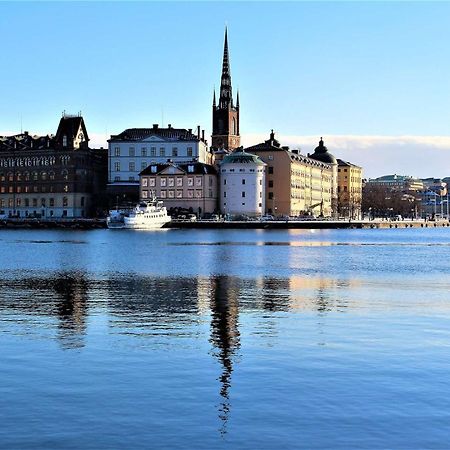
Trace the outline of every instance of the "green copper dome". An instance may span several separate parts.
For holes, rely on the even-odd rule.
[[[230,164],[251,163],[257,165],[265,165],[265,163],[256,155],[249,153],[245,152],[242,148],[238,148],[232,153],[224,157],[221,164]]]

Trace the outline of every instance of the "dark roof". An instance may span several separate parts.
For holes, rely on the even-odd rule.
[[[147,168],[140,172],[139,176],[146,175],[154,175],[158,174],[169,167],[174,167],[186,173],[191,174],[197,175],[204,174],[209,174],[216,175],[217,171],[214,166],[198,162],[192,161],[193,162],[181,163],[173,163],[171,162],[150,164]],[[151,168],[156,167],[156,170]]]
[[[68,136],[70,140],[71,139],[75,138],[81,126],[84,136],[84,142],[90,141],[89,140],[83,118],[80,116],[71,116],[65,115],[61,118],[56,135],[56,140],[61,142],[61,137],[64,135]]]
[[[199,138],[189,130],[185,129],[179,129],[170,127],[166,128],[159,128],[156,124],[151,128],[132,128],[124,130],[123,132],[117,135],[112,135],[110,141],[140,141],[151,136],[158,136],[166,139],[173,140],[200,141]]]
[[[344,160],[337,158],[337,162],[339,166],[345,166],[361,168],[361,167]]]
[[[237,149],[232,153],[225,156],[221,163],[221,164],[247,163],[251,163],[259,165],[265,165],[265,163],[257,156],[253,154],[245,152],[242,147]]]
[[[273,129],[270,134],[270,138],[262,143],[260,143],[250,147],[248,147],[244,150],[250,153],[253,151],[264,150],[280,151],[281,150],[287,150],[289,149],[285,147],[281,147],[279,142],[275,139]]]
[[[33,150],[41,150],[54,147],[55,139],[53,135],[38,136],[36,135],[32,136],[27,133],[29,132],[25,132],[20,134],[11,136],[0,136],[0,151],[10,151]]]
[[[322,137],[319,142],[319,146],[315,148],[314,153],[308,156],[311,158],[328,164],[337,164],[337,160],[336,159],[330,152],[329,154],[327,147],[324,145]]]

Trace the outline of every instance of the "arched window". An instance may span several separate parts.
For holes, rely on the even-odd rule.
[[[38,172],[34,171],[32,173],[32,179],[36,181],[38,180]]]
[[[67,170],[63,170],[61,174],[62,174],[63,179],[66,180],[68,179],[68,172]]]
[[[19,172],[17,172],[16,175],[16,179],[17,181],[21,181],[22,179],[22,174]]]
[[[8,174],[8,181],[13,181],[13,174],[14,173],[10,172]]]
[[[24,177],[25,181],[29,181],[30,179],[30,173],[28,172],[24,172]]]
[[[43,171],[41,174],[41,179],[45,181],[47,178],[47,172]]]
[[[232,133],[233,135],[237,135],[237,131],[236,120],[233,116],[232,123]]]
[[[50,180],[54,180],[55,178],[55,174],[52,170],[50,173],[49,171],[49,178]]]

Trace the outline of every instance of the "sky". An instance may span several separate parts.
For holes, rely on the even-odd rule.
[[[93,146],[106,146],[107,137],[131,127],[149,127],[154,123],[194,129],[199,125],[211,135],[211,109],[213,88],[219,88],[225,23],[228,27],[231,71],[234,95],[239,88],[241,113],[240,124],[243,145],[249,146],[268,138],[271,128],[281,143],[311,154],[321,136],[334,156],[362,165],[366,178],[395,173],[423,177],[450,177],[450,3],[440,2],[100,2],[0,2],[0,135],[16,134],[22,129],[35,134],[55,133],[62,111],[75,114],[81,111]]]

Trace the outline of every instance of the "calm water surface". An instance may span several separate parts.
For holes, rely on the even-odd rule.
[[[0,448],[13,449],[268,448],[414,449],[450,447],[450,229],[391,230],[277,231],[191,231],[171,230],[154,232],[98,231],[0,230]]]

